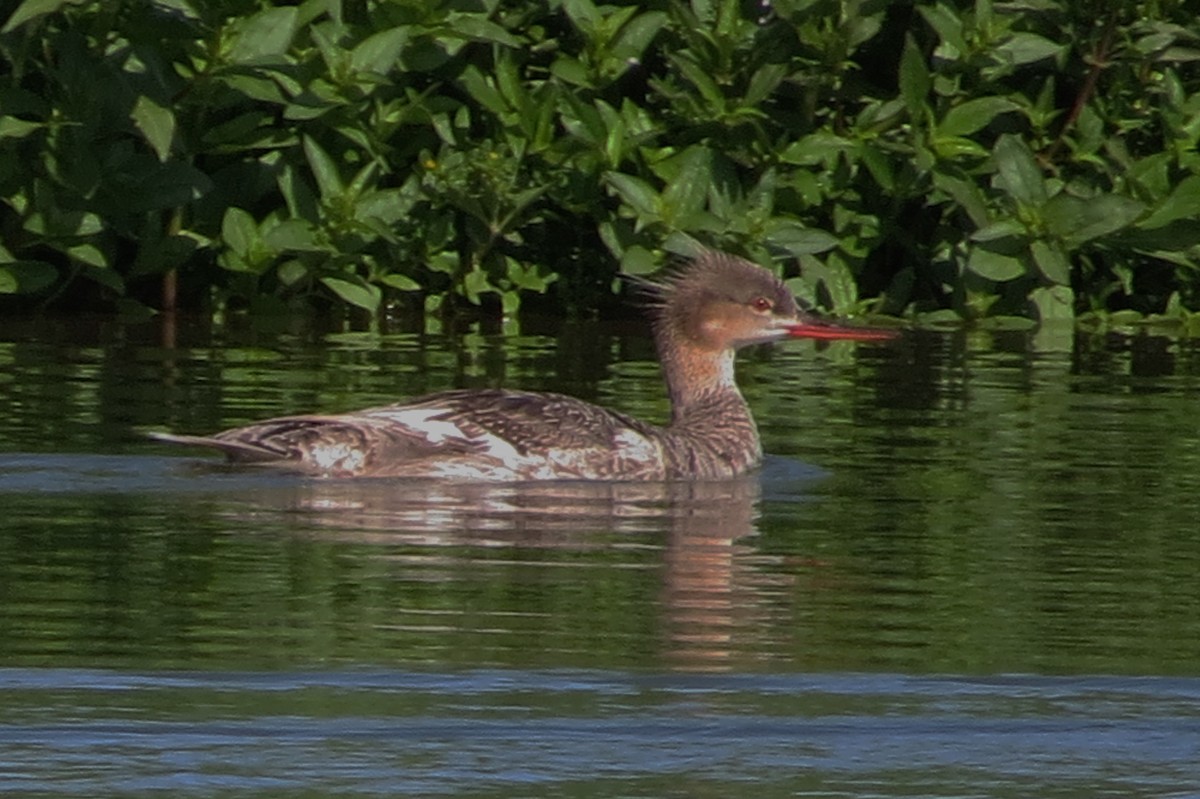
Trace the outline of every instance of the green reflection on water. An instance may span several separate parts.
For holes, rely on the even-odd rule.
[[[1195,346],[1168,341],[1084,340],[1072,351],[1034,352],[1023,337],[995,340],[916,334],[897,347],[804,347],[750,352],[739,368],[769,451],[819,464],[833,474],[821,483],[757,482],[730,491],[451,495],[301,484],[270,491],[225,482],[200,492],[168,488],[7,493],[0,528],[0,664],[200,668],[291,668],[327,664],[745,670],[1191,674],[1200,673],[1200,502],[1193,487],[1200,472],[1200,434],[1193,420],[1199,371]],[[187,330],[166,344],[152,331],[116,328],[81,337],[67,327],[0,341],[0,445],[6,452],[123,453],[134,461],[166,451],[138,437],[144,427],[202,432],[268,415],[371,404],[457,385],[491,385],[568,391],[649,418],[662,418],[665,404],[646,340],[583,327],[537,336],[253,336]]]

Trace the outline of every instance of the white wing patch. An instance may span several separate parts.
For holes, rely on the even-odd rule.
[[[320,445],[314,448],[309,455],[311,462],[321,470],[328,473],[342,472],[349,473],[356,473],[362,470],[365,464],[365,453],[346,443]]]
[[[630,460],[645,464],[660,462],[662,457],[661,447],[641,433],[631,429],[623,429],[613,437],[614,449],[621,454],[622,460]]]
[[[426,408],[407,408],[385,409],[371,412],[372,416],[409,429],[420,434],[433,445],[441,444],[450,439],[472,442],[483,447],[482,453],[498,460],[509,468],[515,469],[529,460],[522,457],[511,443],[489,432],[485,432],[481,435],[468,435],[456,423],[438,417],[450,414],[450,409],[439,407]]]
[[[449,413],[448,409],[442,408],[398,408],[371,411],[370,415],[410,429],[423,435],[430,443],[439,444],[450,438],[465,440],[469,439],[457,425],[443,419],[433,418]]]

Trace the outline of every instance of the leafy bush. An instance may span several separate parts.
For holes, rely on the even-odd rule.
[[[548,292],[578,309],[595,307],[610,290],[616,267],[635,274],[654,269],[662,249],[687,251],[696,241],[798,266],[797,293],[841,312],[870,309],[928,316],[1057,318],[1123,309],[1184,316],[1200,307],[1200,37],[1183,0],[1110,2],[1100,13],[1067,0],[890,3],[885,0],[678,0],[598,6],[590,0],[365,0],[308,0],[292,6],[257,0],[23,0],[0,31],[0,292],[42,303],[97,301],[252,305],[338,301],[373,311],[406,297],[433,312],[452,298],[512,313],[523,296]]]

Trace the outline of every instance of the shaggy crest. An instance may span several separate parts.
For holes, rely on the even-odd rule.
[[[668,323],[690,308],[707,301],[721,300],[737,304],[747,304],[760,295],[772,301],[777,315],[794,316],[798,310],[795,298],[782,282],[766,269],[745,259],[722,252],[706,250],[692,259],[670,265],[664,272],[652,279],[626,276],[627,280],[633,285],[656,325]]]

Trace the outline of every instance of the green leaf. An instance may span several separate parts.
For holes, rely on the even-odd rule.
[[[976,242],[998,241],[1008,239],[1015,240],[1024,238],[1026,234],[1026,228],[1014,219],[1002,219],[979,228],[971,234],[970,239]]]
[[[1180,219],[1200,220],[1200,175],[1191,175],[1180,181],[1166,198],[1156,205],[1151,213],[1138,223],[1138,228],[1147,230],[1158,228]]]
[[[1054,321],[1066,321],[1074,319],[1074,292],[1068,285],[1056,285],[1049,287],[1043,287],[1036,289],[1030,293],[1029,298],[1036,310],[1039,320],[1043,323]]]
[[[1017,32],[1007,41],[996,47],[996,53],[1002,57],[1005,61],[1015,66],[1029,64],[1049,58],[1057,57],[1064,49],[1066,45],[1055,42],[1043,36],[1028,32]]]
[[[506,114],[510,111],[510,106],[499,91],[482,73],[477,67],[472,65],[463,70],[460,80],[469,95],[478,103],[489,111],[498,116]]]
[[[620,271],[625,274],[637,276],[649,274],[656,272],[658,268],[658,261],[651,251],[639,245],[633,245],[626,249],[621,258]]]
[[[702,209],[712,182],[712,154],[706,147],[693,146],[680,155],[674,165],[677,169],[676,174],[663,191],[658,206],[661,214],[676,222]]]
[[[785,148],[779,157],[783,162],[798,165],[827,165],[841,154],[855,151],[857,147],[855,142],[827,131],[823,130],[807,135]]]
[[[668,18],[666,13],[658,11],[650,11],[641,14],[631,20],[622,27],[610,48],[613,58],[628,65],[639,59],[666,22]]]
[[[678,55],[671,57],[671,61],[687,80],[695,86],[709,106],[708,111],[715,116],[724,114],[726,107],[726,101],[724,95],[719,87],[706,70],[688,58]]]
[[[411,28],[407,25],[378,32],[368,37],[355,47],[351,54],[351,68],[356,72],[364,72],[387,75],[398,62],[400,53],[410,38]]]
[[[931,86],[931,78],[923,55],[910,34],[906,38],[900,61],[899,78],[900,93],[910,114],[914,117],[921,117]]]
[[[563,0],[562,7],[573,25],[581,32],[590,38],[595,35],[603,19],[594,3],[589,0]]]
[[[66,5],[81,5],[86,0],[25,0],[13,13],[0,31],[0,33],[8,33],[20,26],[36,18],[57,12]]]
[[[381,301],[382,295],[378,287],[370,285],[359,279],[354,280],[335,277],[323,277],[320,281],[341,299],[350,304],[372,312],[377,310]]]
[[[46,125],[42,123],[30,122],[14,117],[8,116],[0,117],[0,139],[10,138],[15,139],[23,138],[38,130],[44,129]]]
[[[465,295],[469,301],[475,304],[479,304],[480,300],[480,295],[484,293],[495,292],[496,288],[489,283],[487,273],[480,269],[476,268],[466,274],[463,279],[462,284]]]
[[[226,210],[222,220],[221,236],[225,244],[236,253],[244,257],[248,255],[259,240],[258,227],[253,217],[246,210],[236,207],[231,207]]]
[[[937,33],[942,42],[939,54],[951,59],[955,59],[970,50],[963,32],[963,22],[957,11],[948,7],[942,3],[935,5],[928,5],[922,4],[917,6],[917,10]]]
[[[997,179],[1006,192],[1020,203],[1035,207],[1044,204],[1048,198],[1044,177],[1034,158],[1032,152],[1022,139],[1012,134],[1005,134],[999,137],[993,151],[993,158],[998,169]]]
[[[952,173],[945,171],[940,164],[932,173],[934,186],[952,199],[967,213],[972,223],[979,227],[987,227],[989,218],[987,202],[977,183],[964,178],[957,172]]]
[[[109,265],[107,256],[95,245],[87,243],[82,243],[67,248],[66,252],[73,260],[100,268],[107,268]]]
[[[452,275],[458,271],[461,261],[460,257],[457,253],[450,251],[442,251],[431,256],[426,266],[434,272]]]
[[[954,137],[970,135],[991,123],[994,118],[1002,114],[1022,110],[1015,102],[1003,97],[993,96],[969,100],[950,109],[937,126],[937,134],[942,137]]]
[[[290,219],[279,223],[261,233],[261,239],[272,252],[328,252],[330,247],[318,244],[315,231],[310,223],[301,219]]]
[[[975,274],[986,279],[997,282],[1004,282],[1024,276],[1027,272],[1026,266],[1023,260],[1015,256],[995,251],[979,246],[971,247],[967,263],[968,268]]]
[[[154,166],[151,170],[137,177],[136,181],[123,188],[118,197],[120,208],[126,212],[144,212],[184,206],[203,196],[213,189],[212,180],[204,173],[190,164],[180,160],[170,160],[164,163],[147,160]]]
[[[1034,262],[1045,279],[1056,285],[1069,286],[1071,278],[1070,266],[1065,254],[1059,246],[1038,239],[1029,246]]]
[[[378,278],[378,282],[400,291],[408,292],[421,290],[421,285],[415,280],[409,276],[398,273],[390,273]]]
[[[135,125],[150,145],[161,162],[166,162],[170,156],[176,125],[175,116],[170,109],[159,104],[150,97],[143,95],[138,98],[130,115]]]
[[[618,193],[622,200],[633,208],[640,216],[658,218],[659,214],[659,195],[652,186],[642,179],[621,173],[611,172],[605,174],[605,181]]]
[[[793,220],[777,219],[770,224],[763,237],[767,243],[785,250],[792,255],[811,254],[825,252],[838,246],[838,238],[823,230],[814,228],[808,228]]]
[[[1085,199],[1059,193],[1043,207],[1042,218],[1047,230],[1062,239],[1070,247],[1075,247],[1083,243],[1115,232],[1133,223],[1145,210],[1145,205],[1131,198],[1111,194]]]
[[[863,142],[859,152],[860,159],[874,180],[887,192],[894,192],[896,188],[896,179],[892,160],[887,152],[870,142]]]
[[[345,191],[339,171],[334,161],[328,154],[315,140],[308,136],[303,136],[303,148],[312,173],[316,180],[321,198],[326,202],[343,196]]]
[[[14,261],[0,265],[0,294],[22,294],[35,293],[51,286],[58,280],[58,270],[50,264],[39,261]]]
[[[269,8],[243,20],[239,20],[230,26],[232,30],[232,40],[229,44],[227,59],[230,64],[243,64],[286,53],[294,36],[297,17],[297,7],[275,7]]]
[[[552,274],[544,274],[542,268],[537,264],[523,264],[515,258],[505,256],[506,268],[506,277],[516,288],[540,293],[544,293],[547,287],[554,282],[556,275]]]
[[[559,56],[551,65],[550,71],[553,76],[569,84],[582,87],[591,87],[591,80],[587,68],[578,60],[565,56]]]
[[[519,48],[523,46],[523,42],[502,26],[490,20],[483,13],[469,13],[453,12],[446,17],[446,30],[455,36],[493,44],[498,44],[512,48]]]
[[[280,282],[285,286],[295,286],[307,278],[309,274],[309,270],[302,260],[298,259],[292,259],[280,263],[276,270],[276,274]]]
[[[962,137],[950,137],[936,136],[930,144],[940,160],[947,161],[952,161],[962,157],[977,158],[982,159],[988,156],[988,151],[975,141]]]
[[[835,252],[831,252],[822,260],[813,255],[801,255],[800,260],[803,278],[812,283],[819,282],[823,285],[835,312],[842,312],[851,307],[857,300],[857,286],[852,273],[843,259]]]

